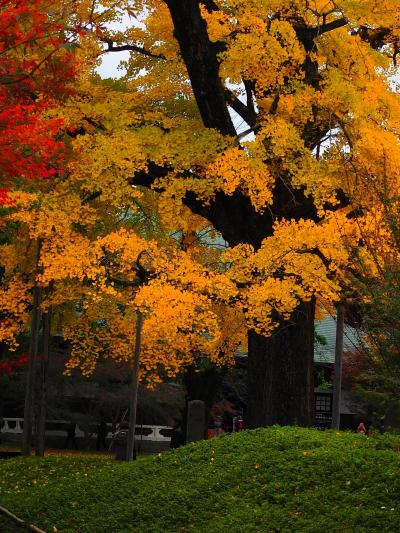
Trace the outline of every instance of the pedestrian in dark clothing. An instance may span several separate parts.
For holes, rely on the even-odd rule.
[[[106,439],[106,438],[108,434],[108,428],[106,423],[103,419],[97,427],[97,438],[96,449],[99,451],[102,447],[107,450]]]
[[[173,418],[172,421],[172,428],[170,445],[170,449],[175,449],[185,444],[183,432],[181,426],[181,421],[177,418]]]
[[[64,445],[64,449],[67,449],[71,443],[71,448],[78,449],[78,445],[77,443],[75,433],[76,435],[76,423],[75,423],[71,421],[67,427],[67,436]]]

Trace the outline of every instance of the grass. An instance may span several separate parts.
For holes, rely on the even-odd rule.
[[[244,432],[194,444],[133,463],[118,463],[106,457],[81,457],[17,458],[0,462],[0,503],[18,515],[49,532],[109,533],[119,532],[162,533],[185,532],[302,532],[306,533],[337,532],[398,532],[400,519],[400,441],[398,437],[385,436],[369,437],[349,433],[278,427]]]

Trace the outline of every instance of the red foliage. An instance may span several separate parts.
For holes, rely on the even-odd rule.
[[[62,25],[56,14],[58,3],[48,0],[0,0],[0,84],[11,89],[12,94],[24,103],[26,98],[29,102],[32,97],[32,92],[48,95],[57,95],[66,91],[66,80],[70,79],[73,74],[75,66],[72,54],[65,49],[66,40]]]
[[[26,366],[28,362],[28,355],[26,354],[21,354],[21,355],[15,358],[0,363],[0,375],[3,374],[11,374],[16,371],[14,370],[20,369]]]
[[[7,192],[16,179],[29,181],[53,177],[63,171],[67,150],[65,143],[61,140],[62,121],[45,118],[44,113],[57,99],[64,97],[68,90],[68,81],[73,78],[75,66],[72,53],[63,47],[65,39],[60,23],[54,20],[47,14],[51,12],[51,2],[43,0],[0,0],[0,174],[3,187],[0,191],[0,205],[11,204]]]
[[[370,362],[368,356],[364,351],[358,350],[359,351],[347,352],[345,353],[343,359],[342,372],[342,376],[343,380],[355,381],[370,365]]]
[[[15,178],[31,180],[41,178],[49,178],[62,170],[62,166],[65,156],[65,143],[57,139],[61,126],[61,122],[57,120],[46,120],[41,117],[41,111],[45,106],[41,104],[23,105],[18,104],[10,105],[8,99],[2,94],[0,89],[0,172],[5,184],[10,183]]]
[[[0,205],[12,205],[12,201],[8,195],[7,193],[7,189],[2,188],[1,190],[0,188]]]

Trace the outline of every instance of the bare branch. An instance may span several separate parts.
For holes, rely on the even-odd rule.
[[[255,125],[255,126],[248,129],[247,129],[239,134],[238,134],[235,142],[236,146],[243,138],[252,133],[256,133],[260,129],[260,125]]]
[[[316,26],[317,27],[309,27],[297,25],[294,25],[294,29],[299,40],[304,43],[311,42],[316,38],[321,35],[347,25],[349,21],[344,16],[343,18],[337,19],[328,23]]]
[[[108,47],[104,52],[114,52],[129,51],[133,51],[152,58],[166,60],[167,58],[162,54],[155,54],[147,50],[143,47],[135,45],[130,44],[124,45],[114,45],[113,41],[109,39],[101,39],[106,43]]]

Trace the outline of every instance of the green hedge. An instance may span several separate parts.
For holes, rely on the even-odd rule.
[[[132,463],[118,463],[101,457],[81,458],[12,459],[0,463],[0,503],[19,515],[49,532],[109,533],[135,531],[143,533],[200,531],[205,532],[308,532],[397,532],[400,528],[400,441],[398,437],[384,436],[369,437],[348,433],[288,427],[276,427],[243,432],[189,445],[177,450]]]

